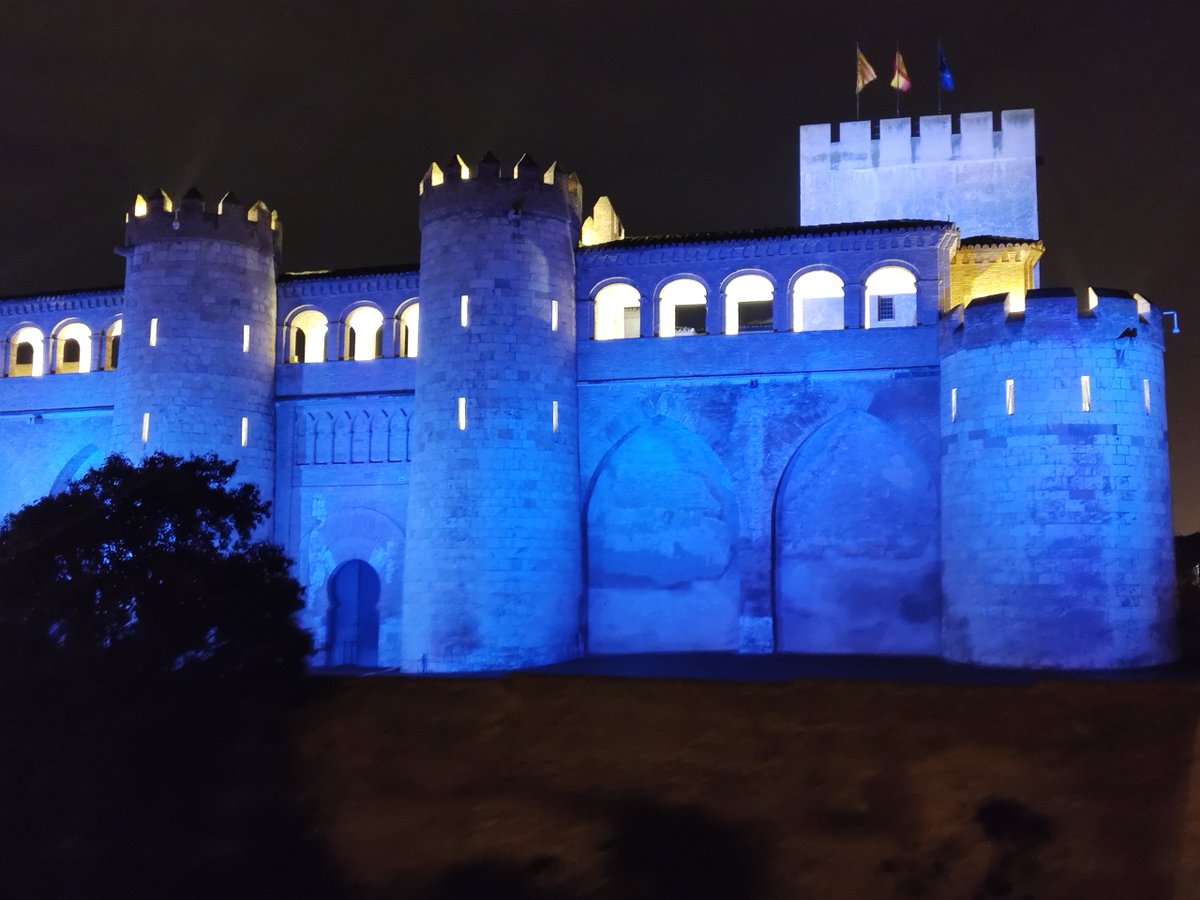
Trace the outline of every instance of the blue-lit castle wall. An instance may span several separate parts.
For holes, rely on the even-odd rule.
[[[1167,461],[1161,317],[1150,304],[1118,292],[1098,291],[1080,300],[1072,293],[1049,289],[1030,293],[1022,312],[998,297],[980,299],[942,319],[942,541],[944,569],[943,651],[949,658],[1012,666],[1132,666],[1162,663],[1171,657],[1174,624],[1170,494]]]
[[[994,238],[1004,218],[1037,209],[1027,184],[997,184],[1013,201],[978,209],[982,118],[965,118],[973,177],[963,194],[944,184],[948,212],[975,222],[971,233],[945,221],[819,222],[762,233],[626,239],[603,201],[580,227],[578,181],[528,163],[509,172],[488,158],[467,172],[433,167],[421,184],[422,265],[357,272],[276,275],[279,223],[266,207],[225,202],[216,214],[194,196],[170,211],[157,196],[131,210],[126,288],[0,301],[5,377],[0,382],[0,439],[19,449],[0,485],[0,510],[12,510],[62,485],[110,452],[213,450],[235,458],[274,500],[273,528],[307,590],[305,619],[320,649],[314,663],[394,666],[413,671],[520,667],[586,653],[693,651],[921,654],[992,665],[1103,667],[1159,663],[1173,655],[1170,521],[1160,311],[1125,293],[1099,290],[1097,299],[1032,290],[1041,246],[1033,234]],[[855,180],[920,182],[922,157],[946,172],[958,163],[910,138],[905,159],[894,121],[887,153],[868,143]],[[1008,115],[990,142],[995,154],[1032,151],[1032,118]],[[821,172],[842,164],[820,156],[811,133],[801,146]],[[942,143],[939,122],[920,130]],[[819,197],[802,215],[822,218]]]

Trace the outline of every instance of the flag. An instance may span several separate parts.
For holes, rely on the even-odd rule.
[[[877,76],[874,70],[860,50],[856,48],[857,58],[856,94],[860,93],[866,85],[875,80]]]
[[[938,71],[940,87],[945,90],[950,91],[954,91],[954,80],[943,51],[939,45]]]
[[[890,84],[892,88],[900,92],[906,92],[910,90],[911,86],[911,82],[908,75],[900,52],[897,50],[895,57],[894,68],[894,74]]]

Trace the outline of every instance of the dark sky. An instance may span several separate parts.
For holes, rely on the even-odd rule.
[[[1044,285],[1127,287],[1180,314],[1183,332],[1167,342],[1168,391],[1177,531],[1200,531],[1200,421],[1194,385],[1200,372],[1200,304],[1195,299],[1196,210],[1200,207],[1200,11],[1190,2],[1014,2],[675,0],[376,2],[234,0],[59,3],[0,1],[1,294],[119,284],[123,268],[110,249],[122,238],[122,218],[135,193],[161,185],[175,196],[194,183],[214,202],[226,189],[278,208],[285,225],[285,267],[292,270],[406,263],[417,259],[416,184],[431,159],[477,158],[489,148],[509,162],[526,151],[544,165],[556,159],[579,172],[590,204],[600,192],[610,195],[632,234],[744,229],[796,223],[796,125],[853,118],[853,45],[857,39],[883,78],[863,94],[863,118],[894,115],[893,94],[884,85],[897,39],[915,84],[902,113],[934,113],[935,40],[940,33],[959,88],[944,101],[947,112],[1034,107],[1038,116]]]

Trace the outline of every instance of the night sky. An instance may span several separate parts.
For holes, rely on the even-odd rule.
[[[135,194],[161,186],[176,197],[194,183],[214,203],[227,189],[278,208],[285,226],[285,268],[295,270],[383,265],[417,261],[416,184],[430,162],[460,152],[472,162],[490,148],[507,163],[526,151],[545,166],[555,160],[580,173],[588,204],[608,193],[632,235],[795,225],[797,125],[854,118],[853,56],[856,39],[882,77],[863,94],[862,118],[894,116],[894,94],[886,86],[897,39],[915,85],[902,101],[901,114],[934,114],[936,40],[940,34],[959,89],[944,97],[944,112],[1035,107],[1039,136],[1043,285],[1125,287],[1179,313],[1184,334],[1167,338],[1167,371],[1176,529],[1200,531],[1200,418],[1194,385],[1200,372],[1200,304],[1195,301],[1196,210],[1200,208],[1200,14],[1192,3],[1066,2],[811,2],[609,0],[547,3],[495,0],[357,2],[240,0],[61,3],[0,1],[0,164],[3,172],[0,295],[114,285],[122,282],[122,262],[110,249],[122,240],[122,219]]]

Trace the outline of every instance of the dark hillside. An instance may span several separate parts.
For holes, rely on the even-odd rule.
[[[517,676],[498,680],[375,678],[327,681],[325,695],[301,723],[306,772],[333,855],[373,897],[456,898],[822,898],[1012,898],[1116,900],[1193,897],[1200,870],[1200,775],[1193,776],[1200,688],[1190,684],[1043,681],[1031,686],[941,686],[813,681],[776,684]]]

